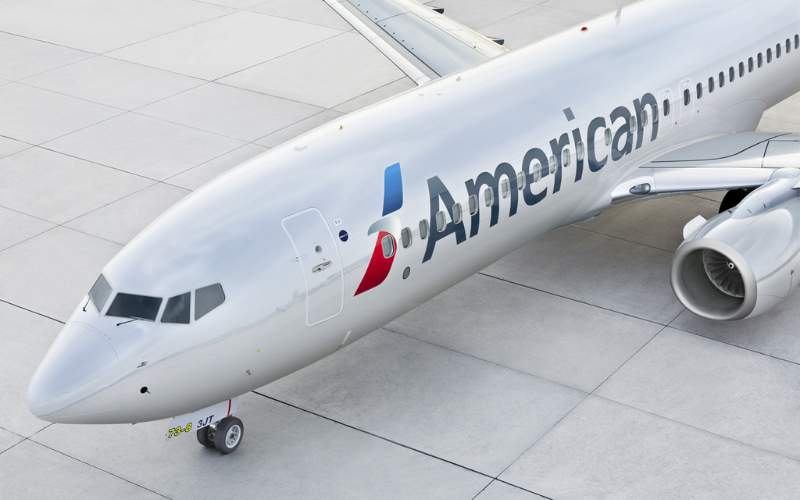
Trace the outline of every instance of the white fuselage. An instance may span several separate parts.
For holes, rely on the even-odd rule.
[[[325,356],[436,295],[546,231],[592,216],[612,204],[611,191],[635,169],[668,151],[708,137],[755,129],[764,110],[800,91],[800,53],[794,41],[800,30],[800,3],[795,0],[651,0],[626,8],[620,22],[610,15],[522,49],[334,121],[251,160],[188,197],[146,229],[108,264],[103,272],[113,291],[167,298],[214,283],[224,286],[226,301],[209,314],[188,324],[167,324],[159,321],[135,321],[117,326],[122,320],[94,308],[78,306],[30,387],[32,410],[48,420],[84,423],[138,422],[181,414],[255,389]],[[399,163],[403,200],[385,215],[385,169]],[[371,262],[379,235],[389,233],[397,248],[387,262]],[[70,347],[89,330],[107,347],[95,356]],[[376,285],[356,295],[371,264],[389,273]],[[90,363],[77,375],[69,375],[70,362]],[[477,215],[470,214],[470,192],[477,194]],[[411,229],[411,246],[403,246],[402,228]],[[422,240],[419,224],[427,220],[430,234]],[[437,229],[437,211],[444,210],[445,226]],[[488,184],[496,214],[486,203]],[[457,203],[464,220],[453,222]],[[690,104],[684,105],[684,90],[689,88]],[[605,127],[611,130],[611,144],[606,144]],[[725,87],[719,87],[719,72],[724,72]],[[758,53],[766,60],[758,68]]]

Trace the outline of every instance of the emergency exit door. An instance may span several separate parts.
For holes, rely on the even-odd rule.
[[[311,208],[285,218],[282,222],[283,228],[290,240],[296,255],[296,261],[301,268],[306,290],[306,324],[312,326],[321,323],[336,316],[342,311],[344,294],[343,285],[343,273],[341,260],[335,240],[329,226],[319,210]]]

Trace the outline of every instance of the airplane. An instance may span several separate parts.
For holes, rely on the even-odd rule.
[[[694,314],[714,320],[734,321],[766,313],[798,287],[800,259],[800,134],[754,132],[765,110],[800,91],[800,1],[789,0],[643,0],[516,51],[412,0],[323,0],[419,85],[413,89],[324,125],[248,161],[195,192],[154,221],[111,260],[66,323],[31,380],[26,399],[33,414],[51,422],[78,424],[134,423],[171,418],[167,437],[193,433],[202,445],[228,455],[243,441],[244,425],[237,415],[236,397],[305,367],[392,320],[549,230],[593,217],[617,203],[693,192],[727,190],[718,215],[708,220],[699,216],[685,224],[683,244],[676,251],[670,277],[677,299]]]

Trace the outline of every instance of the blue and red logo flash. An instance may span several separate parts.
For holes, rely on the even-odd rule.
[[[395,237],[390,232],[379,230],[377,238],[371,258],[364,276],[355,293],[356,296],[372,289],[383,283],[389,274],[396,254],[397,244]],[[403,202],[403,192],[401,166],[397,163],[386,168],[384,174],[384,191],[383,218],[402,208]],[[388,235],[392,240],[393,250],[390,256],[386,257],[383,250],[383,241]]]

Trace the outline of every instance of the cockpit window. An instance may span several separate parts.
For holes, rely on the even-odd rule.
[[[197,289],[195,293],[195,320],[198,320],[222,304],[225,300],[225,294],[221,285],[219,284],[215,284]]]
[[[98,311],[100,313],[107,302],[112,291],[111,287],[101,273],[92,287],[89,292],[90,299]]]
[[[190,293],[189,292],[169,298],[160,322],[164,323],[187,324],[190,322]]]
[[[106,314],[110,316],[138,319],[153,321],[156,319],[162,300],[161,298],[128,294],[124,293],[118,293],[114,299]]]

